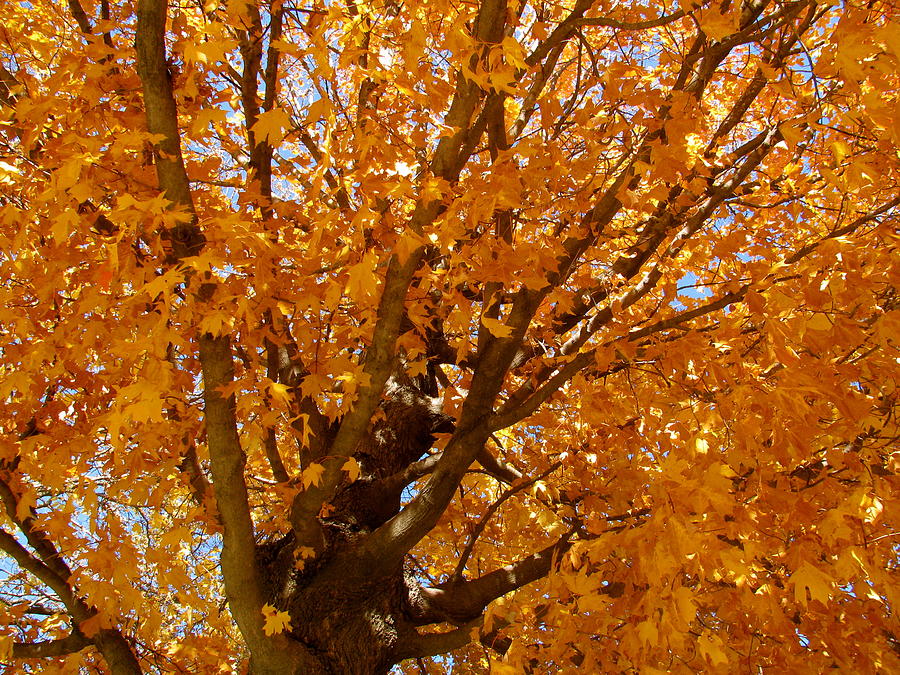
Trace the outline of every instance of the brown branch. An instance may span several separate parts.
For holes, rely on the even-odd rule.
[[[110,7],[109,0],[101,0],[101,20],[105,22],[110,22]],[[113,48],[113,44],[112,37],[109,31],[105,31],[103,34],[103,40],[105,45],[110,48]]]
[[[428,633],[405,637],[397,648],[395,657],[398,662],[406,659],[417,658],[425,658],[442,654],[458,649],[472,642],[472,634],[475,629],[480,628],[484,618],[480,616],[452,630],[439,633]]]
[[[78,205],[77,210],[79,214],[92,214],[94,218],[92,225],[97,232],[109,236],[118,232],[118,227],[111,221],[89,200],[85,200]],[[0,63],[0,105],[14,108],[19,92],[14,93],[15,89],[21,85],[13,74]],[[12,115],[13,124],[5,127],[11,130],[13,136],[21,138],[23,134],[22,128],[15,123],[16,117],[14,109]],[[28,158],[34,162],[42,148],[40,142],[35,142],[33,146],[28,152]],[[41,173],[46,176],[50,177],[50,172],[44,168]]]
[[[408,286],[424,254],[424,247],[420,247],[402,264],[395,255],[391,257],[382,294],[376,314],[376,323],[363,370],[365,386],[360,387],[353,409],[345,415],[329,450],[329,455],[322,463],[325,468],[320,485],[309,487],[295,498],[291,508],[290,520],[299,543],[319,550],[323,544],[321,526],[316,519],[322,504],[331,501],[342,478],[342,467],[368,429],[369,422],[380,401],[382,392],[395,363],[395,346],[404,314],[404,302]]]
[[[566,255],[560,259],[558,278],[549,280],[550,284],[557,286],[568,277],[578,260],[596,239],[597,235],[614,217],[621,207],[617,195],[626,183],[629,189],[635,189],[641,180],[634,172],[634,164],[639,159],[645,160],[650,151],[650,143],[659,139],[662,133],[661,129],[646,136],[625,166],[620,171],[616,179],[581,222],[581,229],[588,234],[569,238],[564,243]],[[687,59],[672,91],[684,91],[699,97],[720,64],[738,43],[720,43],[703,52],[704,41],[698,38],[691,48],[691,58]],[[616,263],[617,270],[627,278],[635,275],[642,263],[649,259],[653,249],[663,241],[668,228],[658,226],[653,236],[644,243],[639,259],[631,260],[634,256],[623,256]],[[576,307],[574,314],[556,320],[558,329],[564,332],[575,326],[590,308],[608,297],[608,288],[601,287],[592,293]],[[764,8],[766,2],[750,4],[742,22],[745,31]],[[665,103],[658,112],[656,117],[663,122],[670,118],[671,104]],[[756,149],[746,144],[737,150],[737,156],[742,156]],[[672,224],[671,214],[664,212],[660,216]],[[693,59],[699,61],[696,70],[692,67]],[[739,101],[739,105],[749,105],[749,101]]]
[[[597,349],[591,349],[580,353],[535,390],[529,382],[511,396],[500,410],[491,417],[490,427],[493,432],[512,425],[530,416],[571,378],[594,361]],[[625,341],[634,341],[680,325],[686,322],[742,301],[750,285],[745,285],[740,290],[693,309],[685,311],[645,327],[633,330],[624,336]],[[628,363],[619,363],[596,376],[600,377],[610,375],[627,367]],[[613,343],[605,343],[604,348]]]
[[[53,567],[32,554],[10,534],[4,530],[0,529],[0,549],[12,558],[20,568],[30,573],[52,590],[66,607],[75,620],[84,621],[92,615],[88,607],[77,597],[67,581],[68,577],[61,576]]]
[[[312,658],[300,645],[281,635],[269,637],[263,631],[263,596],[254,552],[255,544],[243,470],[246,459],[238,439],[234,396],[223,397],[219,391],[234,380],[231,344],[229,336],[215,336],[206,332],[197,339],[203,378],[204,410],[215,497],[224,531],[221,564],[229,606],[252,655],[253,667],[266,672],[278,672],[299,666]],[[161,188],[182,218],[170,233],[172,241],[172,262],[178,262],[201,251],[205,240],[197,225],[189,183],[182,156],[175,101],[166,63],[165,42],[166,0],[139,0],[136,44],[138,73],[142,84],[148,129],[160,138],[155,147],[157,176]],[[209,282],[202,284],[197,300],[208,300],[215,290],[215,284]]]
[[[86,647],[94,643],[78,631],[74,631],[65,638],[28,643],[13,643],[12,658],[29,659],[63,656],[81,651]]]
[[[613,218],[622,205],[617,196],[619,190],[632,180],[634,163],[638,157],[635,153],[631,161],[582,221],[589,235],[569,238],[563,244],[565,254],[560,261],[559,270],[543,292],[519,291],[506,324],[513,330],[509,338],[486,340],[478,354],[478,361],[468,395],[464,403],[457,432],[445,451],[437,468],[417,498],[392,519],[371,535],[367,547],[374,559],[377,551],[381,562],[387,563],[402,555],[432,527],[451,499],[456,486],[486,440],[485,411],[490,410],[503,382],[504,375],[520,347],[522,338],[534,312],[549,289],[564,282],[578,260],[596,238],[598,230]],[[728,50],[720,50],[716,63],[725,58]],[[652,284],[642,284],[639,293],[646,293]],[[590,3],[579,3],[578,7],[584,11]]]
[[[77,596],[68,582],[68,577],[63,578],[49,565],[35,557],[10,534],[0,528],[0,549],[8,555],[24,570],[32,574],[51,589],[63,603],[74,620],[80,623],[96,615],[96,611]],[[91,640],[101,653],[113,675],[141,675],[141,668],[128,643],[119,631],[114,629],[106,629],[97,633]]]
[[[390,260],[377,312],[373,338],[367,351],[363,372],[368,384],[360,388],[354,407],[342,420],[323,465],[325,469],[321,483],[299,494],[292,505],[290,519],[299,543],[314,547],[321,546],[321,526],[315,521],[321,506],[332,498],[342,478],[341,468],[365,433],[396,359],[395,345],[405,313],[404,305],[407,289],[425,254],[425,247],[419,247],[403,262],[394,254]],[[459,73],[454,98],[445,118],[446,126],[458,128],[457,132],[440,140],[430,164],[432,173],[453,182],[474,150],[474,139],[483,134],[483,126],[470,123],[483,92]],[[496,43],[501,41],[506,18],[506,3],[502,0],[487,0],[481,5],[474,27],[474,37],[482,43]],[[421,234],[426,224],[432,222],[444,208],[438,200],[425,203],[420,200],[406,224],[412,231]],[[392,556],[383,556],[371,547],[373,556],[386,565]],[[373,548],[384,534],[383,526],[378,537],[369,538]],[[470,464],[457,458],[453,463],[455,471],[463,463]],[[401,555],[400,546],[394,546],[393,555]]]
[[[387,492],[403,487],[422,477],[432,472],[439,462],[442,454],[438,452],[411,464],[402,471],[387,477],[379,481],[382,488]]]
[[[0,496],[9,517],[21,531],[38,556],[32,554],[13,537],[0,529],[0,549],[10,555],[22,569],[29,572],[51,589],[65,606],[72,619],[79,623],[87,620],[96,615],[96,611],[77,596],[69,581],[72,575],[70,569],[45,533],[38,529],[30,515],[23,518],[18,517],[18,501],[12,489],[6,480],[0,480]],[[103,629],[90,639],[99,650],[114,675],[141,675],[141,668],[129,644],[120,631],[113,629]]]
[[[71,570],[63,560],[58,550],[49,538],[36,524],[31,516],[19,517],[19,499],[9,482],[5,477],[0,477],[0,497],[8,518],[15,524],[25,537],[28,544],[37,554],[42,562],[59,579],[66,581],[72,576]],[[55,592],[59,590],[51,586]]]
[[[647,29],[665,26],[682,18],[689,13],[684,10],[679,10],[671,14],[638,22],[627,22],[605,17],[581,18],[574,23],[578,26],[607,27],[625,31],[645,30]],[[695,8],[698,9],[710,3],[709,0]]]
[[[78,0],[68,0],[68,4],[71,12],[78,25],[81,32],[87,35],[91,35],[93,30],[90,22],[85,11]]]
[[[442,587],[422,589],[425,599],[426,609],[414,620],[419,625],[447,621],[458,624],[464,623],[480,616],[489,603],[509,593],[546,576],[552,568],[555,560],[571,546],[569,532],[553,544],[540,551],[491,572],[475,580],[452,582]]]
[[[534,51],[525,59],[527,65],[533,67],[542,62],[552,51],[556,49],[570,37],[574,34],[578,27],[578,23],[594,3],[594,0],[578,0],[568,16],[561,22],[557,26],[546,40],[541,41]]]
[[[221,563],[226,595],[232,613],[254,657],[262,662],[275,664],[279,658],[276,642],[286,642],[286,638],[275,640],[264,634],[262,608],[264,600],[256,557],[251,553],[256,549],[244,471],[246,459],[238,438],[234,395],[224,399],[220,393],[221,387],[231,383],[234,377],[230,342],[227,337],[216,337],[205,333],[199,340],[199,352],[203,375],[205,417],[214,491],[224,530]]]
[[[149,131],[160,138],[154,145],[155,166],[160,188],[172,203],[176,214],[180,214],[179,222],[167,233],[172,243],[171,260],[175,262],[198,253],[205,243],[205,239],[197,225],[189,183],[182,155],[175,99],[166,59],[164,37],[166,17],[166,4],[164,0],[140,0],[137,9],[138,18],[136,35],[137,69],[142,84],[145,113]]]
[[[478,362],[455,432],[430,478],[415,499],[394,517],[375,531],[366,542],[362,557],[370,565],[392,565],[402,559],[403,555],[434,527],[438,519],[452,499],[458,484],[490,436],[485,411],[490,411],[503,383],[505,374],[519,350],[527,327],[542,296],[526,290],[517,294],[506,323],[511,329],[511,337],[488,339],[482,353],[478,353]]]
[[[810,254],[823,243],[828,240],[844,236],[850,234],[860,227],[882,215],[891,209],[900,205],[900,196],[893,199],[874,210],[860,217],[843,227],[836,229],[824,237],[801,248],[785,260],[785,264],[789,265],[795,263]]]
[[[483,447],[476,457],[477,460],[488,474],[498,480],[507,484],[511,484],[525,477],[518,469],[499,458],[494,456],[486,447]]]
[[[484,531],[489,521],[500,507],[510,498],[517,493],[533,485],[547,476],[561,466],[561,462],[556,462],[544,472],[530,479],[517,483],[505,490],[501,496],[489,506],[471,532],[454,571],[450,576],[449,584],[457,583],[462,579],[464,571],[477,541]]]
[[[713,301],[689,310],[680,313],[642,328],[632,330],[626,336],[627,341],[633,341],[680,325],[686,322],[742,301],[751,285],[746,284],[738,291],[729,293]]]
[[[283,2],[279,0],[270,3],[269,44],[267,54],[264,78],[265,91],[262,106],[262,111],[267,112],[273,110],[277,102],[278,80],[278,71],[280,55],[280,51],[277,46],[278,42],[281,38],[284,14]],[[273,148],[269,143],[265,143],[259,176],[261,193],[270,203],[272,198],[272,164]],[[269,216],[268,210],[271,204],[266,204],[265,216]]]

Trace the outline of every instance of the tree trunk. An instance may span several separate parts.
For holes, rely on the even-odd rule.
[[[423,588],[400,566],[384,574],[375,575],[361,566],[355,547],[367,534],[399,512],[403,485],[395,476],[426,453],[434,441],[433,433],[452,430],[451,420],[440,413],[437,404],[412,386],[393,386],[381,407],[380,421],[374,424],[354,455],[364,472],[355,482],[346,484],[335,498],[330,516],[320,519],[326,536],[325,550],[313,559],[302,559],[292,532],[257,547],[257,560],[263,576],[267,603],[291,615],[291,636],[318,658],[322,673],[387,673],[399,660],[407,642],[418,637],[416,618],[423,616]]]

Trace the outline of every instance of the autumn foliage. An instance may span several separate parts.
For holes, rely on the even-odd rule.
[[[251,673],[689,673],[900,672],[900,430],[900,181],[900,13],[890,0],[735,0],[638,4],[605,0],[203,0],[165,4],[167,0],[0,0],[0,657],[8,672]]]

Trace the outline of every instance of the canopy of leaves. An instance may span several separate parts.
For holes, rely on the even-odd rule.
[[[898,672],[900,286],[900,25],[891,0],[735,0],[639,4],[612,0],[227,0],[110,2],[106,0],[0,0],[0,658],[16,672],[241,672],[315,672],[325,652],[348,672],[487,672]],[[340,626],[366,610],[378,654],[351,671]],[[389,587],[406,589],[374,609],[362,599]]]

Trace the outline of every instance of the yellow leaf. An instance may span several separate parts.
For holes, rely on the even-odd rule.
[[[292,419],[292,424],[298,421],[303,425],[300,430],[301,442],[304,447],[309,447],[311,432],[311,428],[309,424],[309,414],[302,413]],[[296,428],[296,424],[294,424],[295,430]]]
[[[305,568],[306,560],[311,559],[315,557],[315,551],[312,547],[304,546],[298,546],[294,553],[295,560],[294,565],[295,569],[302,571]]]
[[[521,671],[520,669],[508,664],[502,663],[491,658],[490,663],[490,671],[491,675],[518,675]]]
[[[101,629],[101,614],[96,614],[88,619],[79,623],[79,629],[86,637],[90,638],[96,635]]]
[[[703,13],[699,20],[700,26],[704,33],[708,36],[716,40],[721,40],[737,31],[733,21],[730,16],[711,9]]]
[[[179,526],[167,532],[160,537],[159,542],[159,547],[178,547],[182,541],[188,541],[192,536],[192,532],[190,528],[185,526]]]
[[[693,594],[690,589],[682,586],[675,590],[673,595],[679,618],[689,625],[694,619],[696,614],[696,605],[693,599]]]
[[[405,264],[413,253],[422,245],[422,238],[411,232],[404,232],[398,240],[394,248],[394,253],[397,257],[398,262]]]
[[[313,102],[309,107],[307,111],[307,124],[314,124],[320,120],[330,118],[331,110],[331,104],[328,99],[320,98]]]
[[[810,330],[824,331],[832,329],[832,324],[827,314],[819,312],[815,312],[805,323],[806,330]]]
[[[268,387],[271,398],[272,397],[273,401],[285,405],[289,405],[291,397],[290,396],[289,387],[282,383],[271,382]]]
[[[837,140],[831,144],[831,150],[837,162],[840,163],[849,155],[851,151],[848,145],[845,142]]]
[[[494,337],[501,338],[506,338],[511,336],[512,332],[512,328],[508,326],[501,321],[493,318],[483,317],[482,319],[482,323]]]
[[[318,486],[321,482],[321,478],[325,470],[325,468],[322,464],[312,464],[302,471],[301,478],[304,488],[308,488],[312,485]]]
[[[289,630],[292,627],[290,622],[291,618],[287,611],[279,611],[269,604],[265,604],[262,609],[262,613],[264,617],[264,632],[269,636]]]
[[[728,663],[728,658],[724,651],[724,646],[721,638],[716,635],[708,634],[699,637],[697,642],[700,653],[708,659],[714,666],[720,664]]]
[[[13,643],[14,641],[12,636],[4,635],[0,637],[0,662],[4,662],[9,663],[12,658]]]
[[[356,459],[351,457],[344,464],[341,468],[348,473],[349,478],[351,482],[355,481],[360,477],[361,468]]]
[[[637,629],[639,639],[644,646],[656,646],[659,638],[657,625],[654,622],[646,620],[638,624]]]
[[[421,376],[427,374],[427,361],[423,359],[419,359],[408,364],[407,369],[408,375],[411,377]]]
[[[795,147],[799,142],[803,140],[805,136],[801,127],[799,124],[785,123],[779,126],[779,130],[783,138],[791,147]]]
[[[327,376],[316,373],[312,373],[304,377],[300,385],[300,391],[303,396],[313,398],[322,392],[331,388],[331,382]]]
[[[794,587],[794,596],[796,601],[806,606],[808,602],[807,597],[807,589],[811,599],[827,603],[831,595],[831,578],[816,567],[805,561],[789,578]]]
[[[284,137],[284,130],[290,126],[290,119],[287,113],[282,108],[276,108],[260,114],[251,130],[256,134],[257,142],[266,142],[270,145],[274,145],[280,142]]]
[[[451,189],[449,183],[444,179],[431,176],[426,180],[421,192],[422,199],[426,202],[442,199],[444,195],[448,193]]]
[[[68,161],[59,168],[56,173],[57,179],[57,187],[60,189],[66,189],[75,185],[78,181],[82,170],[83,162],[79,157]]]
[[[369,250],[358,264],[351,266],[348,271],[348,278],[345,291],[352,299],[358,302],[370,301],[378,287],[378,280],[375,274],[375,269],[377,262],[377,253]]]

